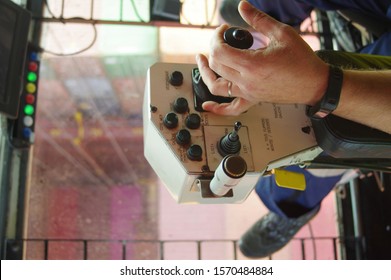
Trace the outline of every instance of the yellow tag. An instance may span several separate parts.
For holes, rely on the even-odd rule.
[[[289,188],[297,190],[304,191],[306,188],[306,183],[304,174],[285,170],[281,169],[275,169],[274,168],[273,173],[275,176],[275,180],[277,185],[281,187]]]

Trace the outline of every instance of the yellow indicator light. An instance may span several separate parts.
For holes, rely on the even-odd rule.
[[[32,83],[27,83],[26,86],[26,90],[28,93],[32,93],[31,94],[36,92],[36,85]]]

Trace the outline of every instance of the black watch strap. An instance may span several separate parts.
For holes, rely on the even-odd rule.
[[[338,67],[331,65],[329,67],[329,75],[327,88],[325,94],[319,102],[313,106],[307,106],[307,116],[311,118],[321,119],[325,117],[331,113],[337,108],[339,101],[342,87],[343,79],[343,71]]]

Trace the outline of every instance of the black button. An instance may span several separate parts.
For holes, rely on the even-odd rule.
[[[178,113],[183,113],[188,112],[189,109],[187,100],[185,98],[181,97],[180,97],[176,99],[173,106],[174,107],[174,111]]]
[[[174,86],[178,86],[182,85],[183,81],[183,75],[182,73],[178,71],[174,71],[170,76],[169,79],[169,83]]]
[[[197,161],[201,161],[202,159],[202,148],[198,145],[194,145],[196,144],[192,145],[191,145],[187,151],[187,155],[190,160]]]
[[[190,129],[195,129],[199,128],[201,123],[201,119],[199,115],[194,113],[192,113],[186,117],[185,122],[186,126]]]
[[[178,123],[178,116],[173,112],[171,112],[165,115],[163,122],[166,127],[170,129],[173,128],[177,127]]]
[[[178,144],[183,146],[189,144],[191,139],[191,135],[189,131],[185,129],[181,129],[176,135],[176,141]]]

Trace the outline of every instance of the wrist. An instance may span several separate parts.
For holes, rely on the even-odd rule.
[[[310,106],[313,106],[320,101],[327,89],[328,84],[329,72],[329,64],[323,62],[320,64],[316,64],[312,71],[313,75],[308,77],[308,80],[311,81],[312,85],[308,89],[310,94],[307,96],[307,100],[303,103]]]

